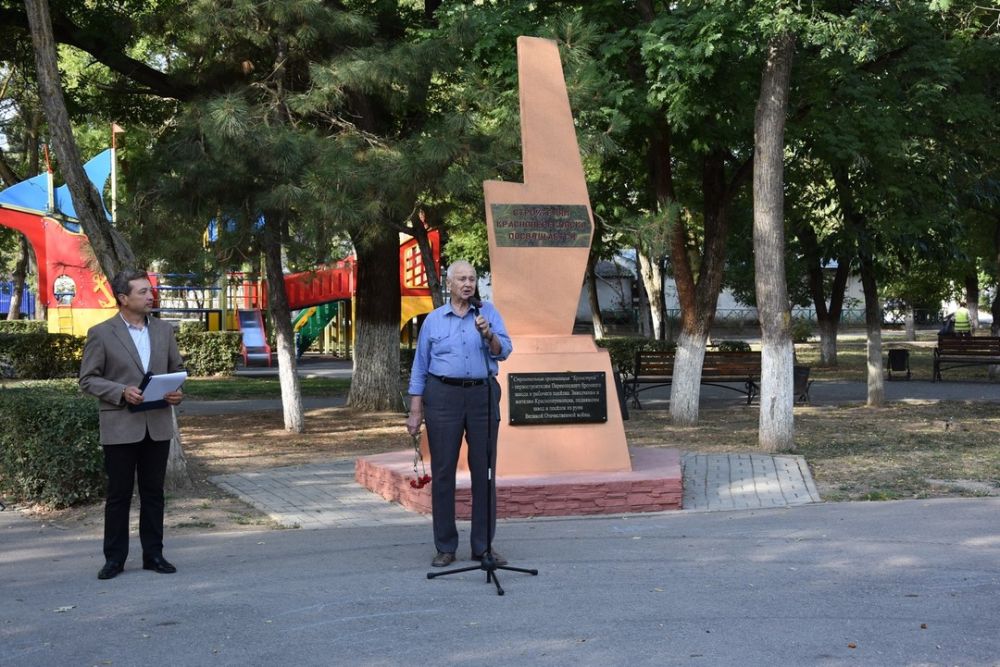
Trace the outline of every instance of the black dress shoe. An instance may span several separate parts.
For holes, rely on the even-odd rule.
[[[114,578],[124,570],[123,564],[109,560],[105,564],[98,573],[98,579],[102,580],[106,580]]]
[[[444,567],[449,565],[455,561],[455,554],[450,552],[442,552],[438,551],[431,564],[434,567]]]
[[[143,560],[143,569],[148,570],[152,570],[161,573],[167,574],[177,572],[176,567],[167,561],[161,556],[154,556]]]
[[[491,553],[495,565],[500,566],[506,565],[508,562],[500,553],[493,549]],[[472,560],[482,562],[486,554],[472,554]]]

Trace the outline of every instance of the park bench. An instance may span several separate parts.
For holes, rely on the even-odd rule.
[[[970,366],[987,365],[1000,365],[1000,337],[986,336],[941,336],[938,340],[938,344],[934,351],[932,381],[942,380],[941,371]]]
[[[702,370],[701,383],[731,390],[746,395],[748,406],[758,393],[758,385],[761,369],[761,356],[759,352],[706,351]],[[637,350],[631,376],[624,378],[625,399],[631,399],[633,407],[641,408],[638,394],[644,390],[671,385],[673,376],[674,353],[648,350]],[[741,385],[734,388],[733,384]]]

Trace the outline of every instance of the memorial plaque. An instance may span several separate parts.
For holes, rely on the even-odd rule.
[[[602,372],[528,373],[511,373],[508,377],[508,388],[510,425],[581,423],[607,423],[606,374]]]
[[[583,205],[526,204],[493,204],[491,208],[496,242],[499,247],[589,247],[592,229],[587,207]]]

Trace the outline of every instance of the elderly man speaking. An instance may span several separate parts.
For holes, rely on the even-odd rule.
[[[458,534],[455,518],[455,493],[456,471],[463,435],[468,442],[468,460],[472,485],[471,555],[474,560],[482,560],[489,546],[487,537],[495,532],[495,494],[489,498],[488,469],[495,465],[496,449],[492,447],[493,461],[487,459],[488,442],[496,443],[499,427],[500,386],[495,379],[499,362],[507,358],[513,349],[501,315],[492,304],[479,302],[476,297],[477,273],[468,261],[456,261],[449,266],[446,277],[451,300],[430,313],[421,327],[409,385],[411,400],[406,426],[411,436],[419,433],[422,421],[426,423],[431,457],[433,528],[437,552],[430,565],[443,568],[454,562],[458,544]],[[497,565],[507,562],[493,549],[492,556]]]

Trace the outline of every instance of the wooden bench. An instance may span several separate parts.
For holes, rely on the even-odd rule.
[[[938,344],[934,351],[932,381],[942,380],[941,371],[969,366],[990,365],[1000,365],[1000,337],[984,336],[941,336],[938,340]]]
[[[759,391],[758,383],[761,370],[761,356],[759,352],[734,352],[706,351],[702,369],[701,384],[711,385],[731,390],[746,395],[748,406]],[[631,399],[633,407],[641,408],[638,394],[644,390],[671,385],[673,376],[674,352],[639,350],[636,354],[632,374],[623,380],[626,400]],[[733,386],[739,383],[740,387]]]

